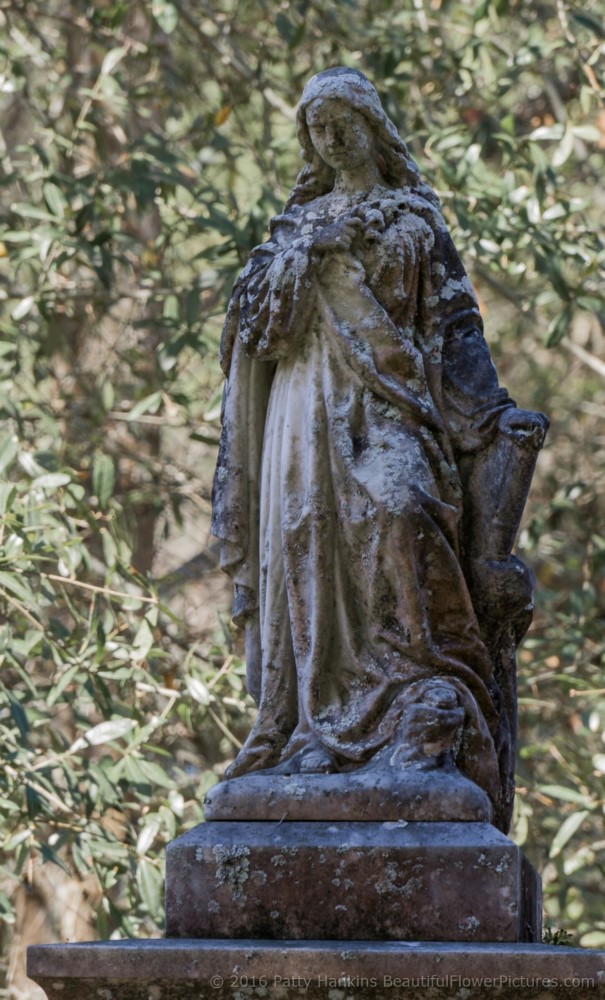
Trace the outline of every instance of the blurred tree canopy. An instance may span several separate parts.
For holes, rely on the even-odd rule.
[[[25,997],[19,945],[64,936],[154,934],[162,924],[162,853],[167,840],[202,818],[202,796],[241,742],[252,714],[244,689],[240,638],[233,634],[208,535],[209,490],[219,427],[221,382],[216,355],[221,323],[232,280],[282,204],[300,165],[293,115],[304,81],[313,73],[336,64],[355,66],[371,77],[430,183],[435,186],[480,298],[500,377],[521,405],[547,411],[554,422],[540,464],[518,547],[538,576],[537,615],[520,659],[521,730],[516,835],[544,876],[547,918],[583,944],[605,946],[603,798],[605,754],[603,471],[605,467],[605,264],[603,171],[605,10],[599,0],[280,0],[97,0],[0,0],[0,657],[0,917],[5,954],[13,940],[12,993]],[[201,596],[196,613],[183,615],[183,593],[194,586]],[[185,538],[170,566],[170,540]]]

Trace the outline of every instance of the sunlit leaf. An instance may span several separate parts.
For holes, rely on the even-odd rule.
[[[140,893],[144,904],[152,915],[157,915],[161,904],[162,888],[162,876],[157,867],[145,858],[141,858],[138,864],[136,878]]]
[[[55,183],[47,182],[43,187],[43,194],[48,207],[54,215],[61,219],[64,217],[67,205],[65,198],[60,188]]]
[[[156,412],[160,405],[162,400],[162,394],[158,391],[147,396],[137,402],[128,413],[128,419],[134,421],[147,412]]]
[[[13,309],[11,313],[12,318],[17,321],[23,319],[30,312],[34,302],[34,297],[30,295],[23,298]]]
[[[99,452],[95,457],[93,466],[92,483],[92,488],[98,499],[99,505],[102,509],[106,507],[113,494],[115,483],[115,468],[113,460],[109,455]]]
[[[121,718],[101,723],[93,727],[71,744],[69,750],[70,754],[89,746],[98,746],[123,737],[129,733],[132,729],[134,724],[133,720]]]
[[[550,859],[558,856],[568,842],[574,835],[589,815],[589,810],[583,810],[578,812],[573,813],[566,818],[560,827],[552,842],[549,854]]]
[[[119,46],[109,51],[104,58],[101,68],[101,75],[110,75],[127,53],[127,49],[121,46]]]
[[[153,843],[160,829],[160,822],[156,817],[147,821],[142,827],[137,838],[136,849],[137,854],[141,856],[145,855]]]
[[[152,0],[152,13],[159,25],[166,34],[171,34],[176,28],[178,21],[178,12],[176,7],[167,0]]]
[[[45,473],[45,474],[38,476],[32,480],[32,486],[34,487],[46,489],[55,489],[66,485],[70,483],[71,479],[70,475],[65,473]]]

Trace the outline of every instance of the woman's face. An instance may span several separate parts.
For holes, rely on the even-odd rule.
[[[306,111],[306,122],[313,147],[324,162],[330,167],[336,170],[351,170],[363,166],[372,158],[374,141],[373,133],[370,125],[363,115],[339,98],[320,98],[311,103]]]

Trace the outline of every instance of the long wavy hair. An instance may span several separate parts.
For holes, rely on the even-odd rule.
[[[284,212],[295,206],[304,204],[331,191],[335,181],[335,171],[322,160],[312,144],[306,117],[307,108],[316,100],[338,98],[362,114],[369,123],[373,133],[375,161],[386,185],[396,190],[406,190],[439,209],[441,204],[434,190],[422,180],[417,166],[395,126],[382,107],[377,91],[364,74],[357,70],[344,67],[336,67],[320,73],[310,79],[304,88],[297,112],[297,133],[305,166],[301,170],[285,206]]]

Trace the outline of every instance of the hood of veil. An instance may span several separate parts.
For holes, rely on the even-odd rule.
[[[368,121],[375,136],[377,153],[387,162],[388,180],[396,187],[402,188],[409,187],[434,206],[440,205],[435,192],[421,180],[418,168],[393,122],[384,111],[377,90],[362,72],[346,67],[336,67],[321,72],[310,79],[305,85],[297,111],[297,136],[301,147],[302,157],[307,165],[300,174],[295,190],[307,187],[305,183],[318,157],[311,140],[306,119],[307,108],[318,99],[339,99],[363,115]]]

